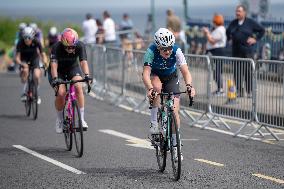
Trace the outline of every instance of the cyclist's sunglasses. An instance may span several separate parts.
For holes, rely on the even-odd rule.
[[[23,40],[32,40],[34,38],[27,36],[22,37],[25,39]]]
[[[163,47],[159,48],[164,52],[171,51],[173,50],[173,47],[171,46],[169,47]]]
[[[76,46],[66,46],[65,49],[70,50],[75,50]]]

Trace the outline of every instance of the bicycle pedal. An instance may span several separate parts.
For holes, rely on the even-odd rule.
[[[87,131],[88,129],[89,128],[83,127],[83,131]]]

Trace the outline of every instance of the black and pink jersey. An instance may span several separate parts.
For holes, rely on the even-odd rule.
[[[87,60],[87,58],[85,46],[83,43],[84,42],[79,41],[76,46],[75,49],[74,53],[69,53],[65,50],[65,46],[59,41],[52,46],[50,57],[51,62],[57,62],[58,66],[58,70],[63,70],[61,71],[67,70],[65,71],[69,70],[74,67],[79,66],[79,64],[78,60],[80,61]]]

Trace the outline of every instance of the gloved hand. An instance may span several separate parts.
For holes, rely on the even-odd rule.
[[[56,77],[52,79],[51,84],[53,88],[56,87],[59,81],[60,80]]]

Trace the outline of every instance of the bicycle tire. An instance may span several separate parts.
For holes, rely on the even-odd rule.
[[[180,179],[181,171],[181,147],[179,129],[178,130],[176,118],[174,114],[175,113],[170,113],[169,118],[170,124],[171,122],[170,131],[170,148],[171,156],[172,166],[174,178],[175,181],[177,181]],[[176,139],[177,145],[176,144],[177,152],[177,161],[176,158],[173,156],[175,156],[174,151],[173,141],[172,137],[173,131],[172,133],[173,127],[175,130]]]
[[[83,153],[83,132],[81,116],[78,105],[76,100],[72,102],[73,118],[72,123],[74,134],[74,140],[78,156],[78,157],[82,157]]]
[[[159,171],[162,172],[165,170],[166,164],[167,152],[167,148],[165,140],[163,135],[161,132],[159,139],[159,145],[156,145],[155,147],[156,151],[156,155]],[[157,114],[158,125],[160,129],[161,128],[162,128],[163,121],[162,120],[162,113],[160,109],[160,107]]]
[[[33,80],[31,83],[31,91],[32,91],[31,95],[32,93],[31,98],[31,104],[33,116],[33,119],[36,120],[38,115],[38,102],[37,104],[38,97],[37,88],[37,84],[33,83],[35,82]]]
[[[31,89],[30,91],[30,85],[28,81],[28,87],[27,85],[28,90],[26,94],[25,108],[26,112],[26,116],[29,117],[31,112],[31,106],[30,93]]]
[[[63,128],[64,137],[67,150],[70,151],[72,150],[72,123],[71,125],[72,121],[71,119],[68,115],[68,104],[67,106],[68,101],[66,101],[64,106],[63,113],[63,120],[64,118],[63,125],[64,125]]]

